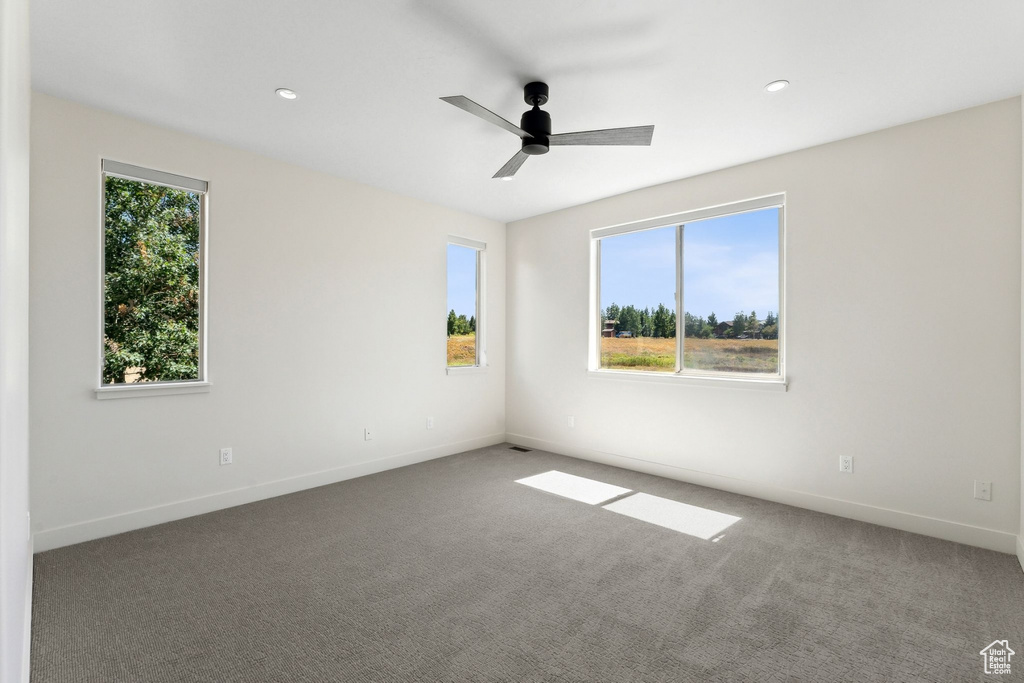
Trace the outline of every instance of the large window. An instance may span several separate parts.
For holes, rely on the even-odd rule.
[[[779,195],[630,225],[593,230],[594,298],[592,369],[779,380],[784,376],[782,297],[784,197]]]
[[[103,160],[104,203],[104,281],[102,386],[199,381],[204,380],[203,249],[206,182],[111,161]]]
[[[484,365],[483,302],[484,263],[485,243],[463,238],[449,237],[447,248],[447,311],[446,318],[447,340],[447,365],[449,369],[456,368],[480,367]]]

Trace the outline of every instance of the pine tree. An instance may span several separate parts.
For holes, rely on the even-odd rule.
[[[743,334],[747,328],[747,317],[742,310],[734,315],[733,324],[731,331],[732,335],[737,337]]]

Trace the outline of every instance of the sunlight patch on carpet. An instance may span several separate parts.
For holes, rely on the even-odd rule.
[[[637,493],[604,506],[604,509],[706,540],[711,539],[742,518],[691,505],[643,493]]]
[[[516,480],[516,483],[523,484],[546,492],[593,505],[599,504],[630,492],[631,490],[598,481],[564,473],[556,470]]]

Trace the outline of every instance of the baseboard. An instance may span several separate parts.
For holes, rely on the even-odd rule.
[[[502,443],[505,439],[505,433],[475,438],[359,463],[207,495],[35,532],[35,550],[39,552],[189,517],[380,472],[474,449]]]
[[[843,517],[1011,554],[1015,552],[1024,565],[1024,554],[1020,538],[1013,534],[991,529],[828,497],[740,479],[707,473],[641,459],[543,440],[520,434],[508,433],[505,438],[508,442],[646,473]]]
[[[1016,555],[1021,567],[1024,572],[1024,535],[1017,536],[1016,547]],[[1024,532],[1024,529],[1021,530]]]
[[[30,679],[31,637],[32,611],[32,596],[34,575],[33,568],[33,536],[29,534],[29,547],[28,566],[26,576],[26,586],[23,626],[21,683],[29,683]]]

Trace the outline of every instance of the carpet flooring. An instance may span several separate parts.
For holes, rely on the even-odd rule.
[[[39,554],[35,558],[32,666],[33,683],[407,681],[986,681],[979,650],[998,638],[1021,653],[1009,681],[1024,675],[1024,577],[1015,557],[539,451],[515,452],[505,444]],[[553,469],[741,518],[714,539],[706,540],[514,482]]]

